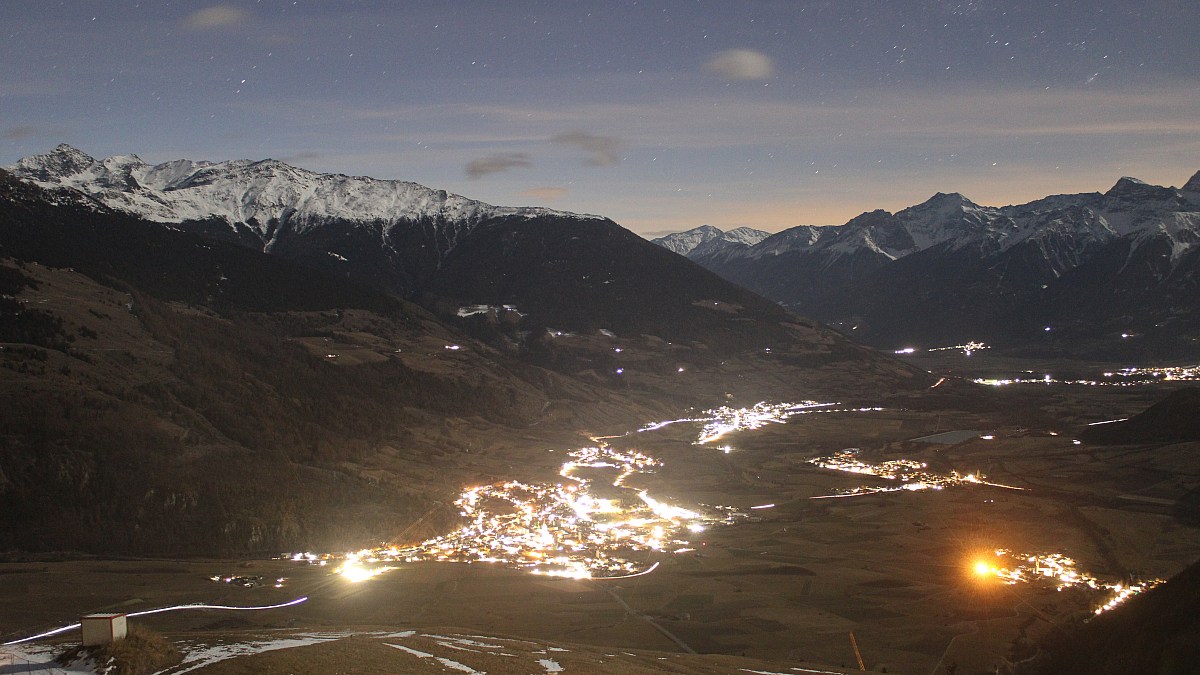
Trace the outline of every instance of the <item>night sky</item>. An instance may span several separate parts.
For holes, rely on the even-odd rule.
[[[537,205],[605,215],[642,234],[711,224],[725,229],[745,225],[773,231],[800,224],[836,224],[875,207],[897,210],[940,192],[959,191],[981,204],[1012,204],[1059,192],[1104,191],[1125,174],[1161,185],[1182,185],[1200,166],[1200,5],[1196,0],[990,1],[733,1],[595,2],[514,0],[381,2],[289,1],[174,2],[2,0],[0,9],[0,167],[67,142],[97,157],[134,153],[152,164],[173,159],[278,158],[308,169],[414,181],[496,204]]]

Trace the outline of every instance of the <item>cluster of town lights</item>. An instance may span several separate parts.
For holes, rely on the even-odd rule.
[[[734,408],[726,406],[706,411],[704,423],[696,443],[705,444],[717,441],[729,433],[758,429],[768,424],[785,422],[789,417],[816,409],[828,407],[837,404],[805,401],[800,403],[776,403],[760,402],[749,408]]]
[[[861,459],[859,448],[848,448],[829,455],[810,459],[809,463],[824,469],[856,474],[873,476],[897,483],[892,485],[859,486],[838,491],[832,494],[811,497],[815,499],[843,498],[890,492],[935,490],[964,485],[983,485],[1021,491],[1021,488],[990,482],[979,472],[964,474],[954,470],[947,474],[941,474],[930,471],[925,463],[907,459],[889,460],[877,463],[870,463]]]
[[[1120,387],[1139,386],[1171,381],[1200,381],[1200,365],[1193,366],[1147,367],[1131,367],[1103,373],[1103,379],[1088,379],[1060,380],[1049,374],[1038,376],[1003,378],[976,378],[973,383],[991,386],[1004,386],[1016,384],[1058,384],[1092,386],[1115,386]]]
[[[463,524],[456,530],[414,545],[381,547],[347,554],[336,571],[351,582],[360,582],[396,568],[399,563],[429,561],[498,563],[537,574],[571,578],[622,578],[646,572],[651,565],[643,560],[652,552],[680,552],[692,550],[683,536],[702,532],[708,524],[728,521],[729,515],[707,515],[654,498],[645,491],[623,486],[627,478],[634,474],[650,472],[661,463],[637,451],[621,451],[602,445],[575,450],[559,472],[567,480],[557,484],[510,482],[467,488],[456,502]],[[590,487],[596,475],[604,475],[611,496],[596,496]],[[297,559],[320,560],[322,555]]]
[[[1200,364],[1190,366],[1150,367],[1129,367],[1113,372],[1103,373],[1106,378],[1118,377],[1131,378],[1137,377],[1165,381],[1193,381],[1200,380]]]
[[[1006,549],[996,549],[991,558],[975,561],[972,571],[979,577],[996,578],[1007,584],[1046,582],[1052,583],[1058,591],[1070,588],[1085,588],[1105,594],[1107,598],[1093,610],[1097,615],[1115,608],[1130,598],[1164,582],[1160,579],[1143,580],[1135,583],[1115,582],[1105,582],[1088,573],[1080,571],[1075,560],[1059,553],[1043,554],[1016,554]]]
[[[643,426],[637,431],[644,432],[654,431],[673,424],[686,423],[699,423],[704,425],[695,444],[703,444],[713,442],[732,432],[757,429],[771,423],[783,423],[791,416],[837,404],[812,401],[771,403],[763,401],[747,408],[735,408],[727,406],[706,410],[700,416],[660,421]]]
[[[295,554],[292,559],[321,566],[340,559],[336,571],[348,580],[359,583],[395,568],[401,563],[429,561],[498,563],[537,574],[574,578],[623,578],[647,573],[659,564],[646,561],[655,552],[681,553],[694,550],[685,537],[703,532],[709,524],[728,522],[746,514],[726,507],[711,507],[704,513],[668,503],[624,484],[631,476],[653,472],[662,462],[635,450],[618,450],[594,438],[597,445],[572,451],[560,471],[563,482],[551,484],[514,481],[466,488],[456,502],[463,523],[452,532],[412,545],[372,548],[342,555]],[[709,444],[731,433],[783,422],[795,415],[816,412],[847,412],[830,408],[836,403],[805,402],[759,403],[747,408],[722,407],[705,411],[702,417],[662,421],[638,430],[649,431],[682,422],[702,424],[696,444]],[[859,408],[855,412],[880,408]],[[719,446],[726,453],[730,446]]]
[[[703,411],[701,416],[656,422],[640,428],[639,432],[654,431],[673,424],[684,423],[698,423],[703,425],[694,444],[701,445],[712,443],[721,439],[731,433],[756,430],[770,424],[784,423],[792,416],[817,413],[854,412],[881,411],[880,407],[869,407],[850,409],[833,408],[837,403],[810,401],[772,403],[763,401],[749,407],[737,408],[726,406]],[[720,446],[724,452],[730,452],[728,446]]]

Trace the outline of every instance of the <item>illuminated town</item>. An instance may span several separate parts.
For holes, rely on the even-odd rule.
[[[637,450],[618,450],[593,437],[596,445],[573,450],[560,469],[561,483],[527,483],[515,481],[466,488],[455,503],[464,524],[452,532],[416,544],[365,549],[343,555],[302,553],[289,556],[295,561],[324,565],[340,559],[336,571],[350,581],[363,581],[393,569],[402,563],[427,562],[496,563],[536,574],[581,579],[614,579],[646,574],[658,565],[650,559],[661,553],[680,553],[695,550],[688,539],[711,525],[728,523],[747,514],[726,506],[707,506],[703,512],[675,505],[625,484],[631,476],[653,473],[662,462]],[[871,464],[861,460],[858,449],[849,449],[808,461],[821,468],[884,478],[899,485],[861,486],[814,498],[852,497],[886,492],[935,490],[967,484],[1022,489],[986,481],[982,473],[934,473],[918,461],[900,459]],[[701,425],[695,445],[711,444],[734,432],[755,430],[802,414],[879,411],[878,407],[835,409],[836,403],[807,402],[761,402],[746,408],[722,407],[704,411],[702,416],[662,421],[642,426],[641,433],[684,422]],[[718,448],[730,453],[728,444]]]
[[[681,552],[692,550],[684,536],[701,532],[710,524],[728,522],[733,516],[727,512],[709,515],[671,504],[623,484],[631,475],[650,472],[661,463],[637,451],[619,451],[603,445],[573,450],[559,473],[568,481],[558,484],[531,484],[514,481],[465,489],[456,503],[465,523],[453,532],[413,545],[367,549],[346,555],[337,571],[351,581],[361,581],[395,568],[398,563],[428,561],[497,563],[537,574],[575,578],[624,578],[648,572],[655,566],[647,560],[653,552]],[[605,475],[605,483],[596,487],[613,493],[605,498],[592,493],[593,478],[584,475]],[[321,560],[332,556],[301,555],[297,560]]]
[[[1059,591],[1070,588],[1088,588],[1105,594],[1105,598],[1093,611],[1097,615],[1116,607],[1130,598],[1164,582],[1160,578],[1135,582],[1105,582],[1085,572],[1080,571],[1075,560],[1059,553],[1043,554],[1016,554],[1006,549],[996,549],[992,558],[976,561],[973,567],[974,573],[981,577],[996,577],[1006,584],[1049,582]]]
[[[784,423],[793,416],[816,413],[858,412],[881,411],[880,407],[866,407],[850,409],[834,409],[837,403],[810,401],[796,403],[790,402],[771,403],[763,401],[748,408],[733,408],[727,406],[706,410],[698,417],[660,421],[643,426],[638,432],[654,431],[673,424],[682,423],[699,423],[703,425],[694,444],[702,445],[714,442],[732,433],[759,429],[768,424]]]
[[[898,483],[893,485],[859,486],[838,491],[833,494],[816,496],[811,499],[845,498],[891,492],[937,490],[965,485],[982,485],[1013,490],[1024,490],[1022,488],[990,482],[979,472],[964,474],[952,470],[949,474],[940,474],[929,471],[925,463],[904,459],[890,460],[874,464],[863,461],[860,457],[861,450],[857,448],[848,448],[827,456],[812,458],[808,462],[820,468],[849,473],[873,476]]]
[[[822,403],[813,401],[770,403],[764,401],[747,408],[733,408],[725,406],[703,411],[702,416],[661,421],[648,424],[638,429],[638,433],[658,430],[669,425],[684,423],[704,423],[703,428],[698,439],[697,445],[713,441],[728,433],[736,431],[757,429],[769,423],[782,423],[792,415],[813,409],[835,405],[835,403]]]
[[[618,450],[593,437],[597,445],[574,450],[559,471],[565,482],[553,484],[513,481],[466,488],[455,503],[464,524],[452,532],[413,545],[376,547],[342,555],[302,553],[287,556],[295,561],[323,565],[340,559],[336,571],[350,581],[360,582],[396,568],[401,563],[429,561],[500,564],[537,574],[574,578],[621,578],[648,573],[658,565],[648,561],[656,553],[681,553],[694,550],[687,537],[702,532],[709,525],[727,523],[745,514],[729,507],[711,506],[702,512],[678,506],[625,484],[632,475],[652,473],[662,462],[635,450]],[[815,412],[862,412],[880,408],[832,409],[835,404],[806,401],[799,403],[759,403],[747,408],[723,407],[705,411],[702,417],[662,421],[642,427],[638,432],[651,431],[673,424],[688,422],[702,425],[696,444],[709,444],[732,432],[757,429],[771,423],[783,423],[791,416]]]
[[[1103,372],[1103,379],[1086,379],[1064,380],[1055,378],[1051,375],[1004,378],[977,378],[971,381],[977,384],[992,386],[1004,386],[1016,384],[1057,384],[1091,386],[1114,386],[1121,387],[1149,385],[1172,381],[1200,381],[1200,365],[1186,366],[1154,367],[1130,367],[1115,371]]]
[[[1104,373],[1104,377],[1109,378],[1117,377],[1130,378],[1140,378],[1144,381],[1193,381],[1200,380],[1200,365],[1193,365],[1189,366],[1151,367],[1142,368],[1138,367],[1129,367],[1117,371]]]
[[[783,423],[792,416],[816,409],[832,406],[837,403],[821,403],[813,401],[805,401],[798,403],[773,403],[761,402],[749,408],[733,408],[725,406],[704,412],[707,416],[696,443],[705,444],[717,441],[729,433],[759,429],[768,424]]]

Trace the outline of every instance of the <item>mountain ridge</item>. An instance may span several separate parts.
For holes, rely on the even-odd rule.
[[[1048,344],[1037,332],[1052,325],[1086,338],[1157,331],[1175,346],[1159,345],[1152,350],[1182,351],[1198,312],[1192,294],[1200,284],[1200,171],[1179,188],[1154,186],[1126,176],[1104,192],[1054,195],[1023,204],[998,207],[980,206],[958,193],[938,193],[922,203],[893,213],[882,210],[868,211],[839,226],[788,228],[747,247],[709,245],[692,249],[687,256],[723,276],[801,313],[853,331],[858,338],[880,347],[895,348],[899,343],[985,339],[1027,346]],[[1095,318],[1091,326],[1082,308],[1092,306]],[[1103,287],[1115,301],[1105,301],[1098,289]],[[708,232],[708,242],[719,241],[720,234]]]
[[[150,166],[134,154],[118,155],[99,160],[67,144],[60,144],[53,151],[20,159],[9,171],[18,179],[29,181],[70,202],[82,195],[111,210],[287,258],[327,274],[348,276],[408,298],[416,297],[456,245],[483,223],[500,218],[534,219],[546,217],[582,221],[600,218],[537,207],[501,207],[411,182],[312,172],[274,159],[214,162],[181,159]]]
[[[526,217],[547,216],[594,218],[540,207],[500,207],[407,181],[313,172],[273,159],[212,162],[180,159],[149,166],[136,155],[116,155],[99,160],[65,143],[50,152],[23,158],[7,169],[15,176],[32,181],[47,189],[75,188],[111,208],[157,222],[181,223],[219,218],[231,226],[246,225],[261,240],[264,251],[270,249],[287,226],[302,228],[337,220],[384,225],[381,231],[399,224],[421,221],[458,224],[443,235],[446,249],[452,248],[462,228],[470,229],[486,219],[511,216]]]
[[[314,173],[274,160],[211,162],[181,160],[150,166],[132,154],[98,160],[64,143],[49,153],[24,158],[12,169],[13,178],[42,188],[45,198],[86,204],[281,257],[328,275],[340,277],[414,301],[455,323],[460,307],[515,305],[523,318],[495,326],[465,323],[506,348],[525,349],[541,331],[617,330],[624,334],[651,334],[669,342],[720,343],[722,353],[751,352],[772,343],[778,350],[795,338],[782,326],[795,320],[778,306],[689,263],[683,262],[605,218],[536,208],[494,206],[413,183]],[[747,229],[722,237],[732,245],[745,246],[766,234]],[[470,241],[489,241],[487,246],[465,246]]]

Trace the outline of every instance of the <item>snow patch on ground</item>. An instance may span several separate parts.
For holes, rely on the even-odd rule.
[[[16,673],[38,675],[96,675],[97,671],[93,662],[89,660],[83,660],[67,665],[58,664],[54,658],[66,648],[60,645],[27,645],[0,646],[0,673]]]
[[[184,648],[186,655],[181,665],[163,672],[173,675],[180,675],[225,660],[259,653],[312,645],[344,638],[349,635],[328,634],[324,635],[297,636],[265,641],[212,645],[190,651]]]
[[[461,663],[442,657],[438,657],[434,655],[404,646],[390,643],[384,643],[389,646],[403,651],[423,659],[427,658],[435,660],[444,666],[459,671],[479,675],[483,675],[483,671],[478,671]]]

